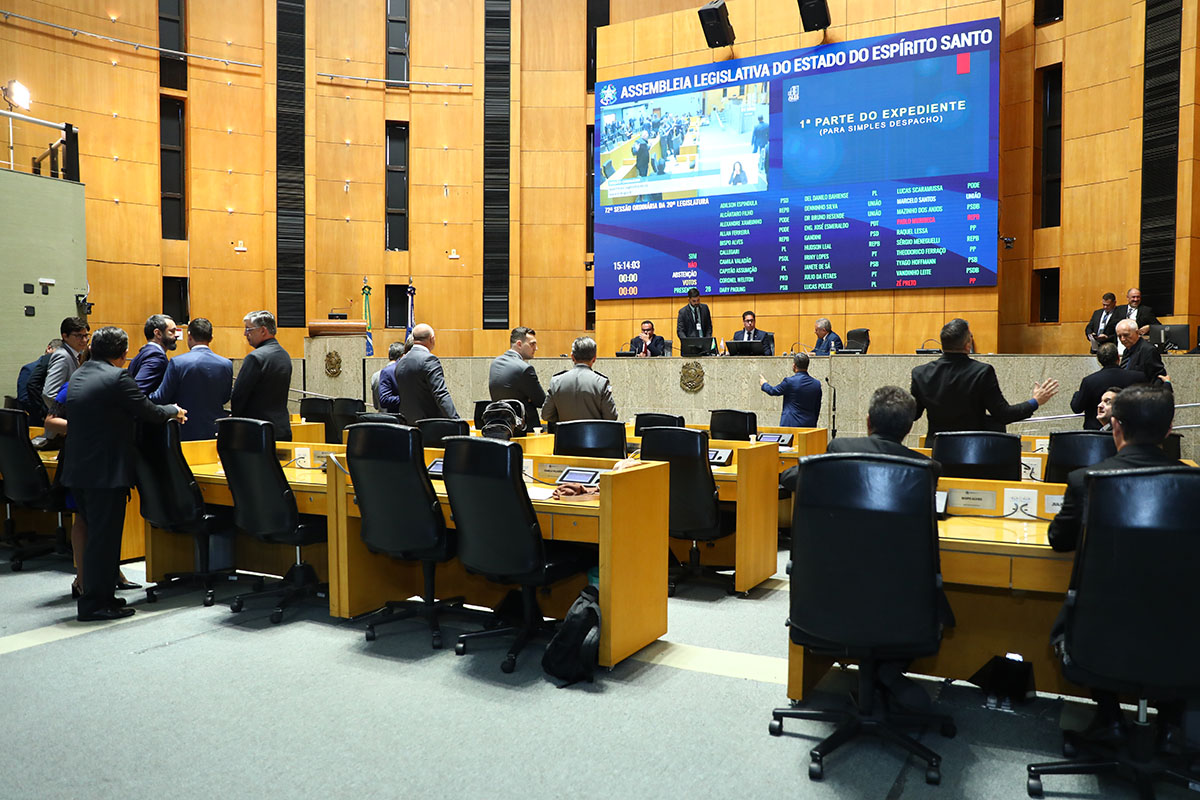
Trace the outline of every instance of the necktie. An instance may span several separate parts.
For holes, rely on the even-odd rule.
[[[1130,306],[1128,309],[1128,319],[1135,320],[1136,318],[1136,307]]]
[[[1106,329],[1107,325],[1110,315],[1107,311],[1102,316],[1100,322],[1100,332],[1102,333]]]

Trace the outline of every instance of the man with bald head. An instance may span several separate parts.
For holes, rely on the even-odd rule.
[[[1150,325],[1160,323],[1150,307],[1142,304],[1142,294],[1137,287],[1127,290],[1127,303],[1116,308],[1116,319],[1128,319],[1135,322],[1140,336],[1148,334]]]
[[[409,425],[415,425],[420,419],[439,418],[455,419],[459,417],[444,380],[443,370],[439,360],[433,353],[436,341],[435,331],[429,324],[421,323],[414,327],[412,335],[413,346],[407,354],[396,362],[394,369],[394,384],[400,399],[400,411]]]
[[[1156,348],[1149,342],[1141,338],[1137,322],[1127,318],[1119,321],[1116,328],[1117,338],[1125,348],[1121,360],[1121,367],[1144,377],[1146,382],[1153,382],[1166,374],[1162,360]]]

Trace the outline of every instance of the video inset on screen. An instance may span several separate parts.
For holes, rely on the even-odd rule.
[[[769,83],[758,83],[676,95],[604,108],[600,122],[600,203],[605,205],[724,195],[762,191],[768,189]]]

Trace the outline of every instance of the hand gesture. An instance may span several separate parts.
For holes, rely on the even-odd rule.
[[[177,413],[175,418],[182,424],[185,424],[187,420],[187,410],[181,407],[178,407]]]
[[[1059,391],[1059,384],[1057,380],[1053,379],[1048,379],[1040,383],[1035,383],[1033,391],[1033,398],[1038,402],[1039,406],[1043,404],[1053,397]]]

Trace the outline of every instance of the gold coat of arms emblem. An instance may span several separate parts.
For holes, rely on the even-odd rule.
[[[331,351],[326,354],[324,369],[327,376],[332,378],[337,377],[341,374],[342,368],[342,360],[340,354],[336,351]]]
[[[680,387],[685,391],[689,393],[695,393],[701,390],[704,384],[704,371],[700,361],[688,361],[683,363],[681,368]]]

